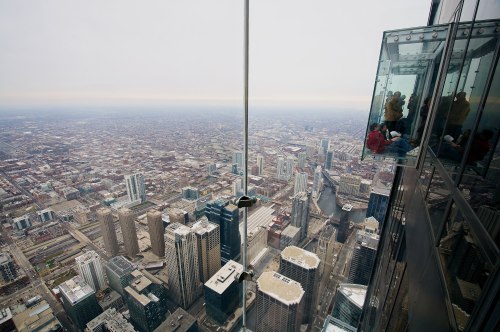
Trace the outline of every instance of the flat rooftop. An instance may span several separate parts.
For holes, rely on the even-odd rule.
[[[281,258],[285,260],[293,263],[307,269],[315,269],[319,267],[320,261],[319,257],[316,254],[295,246],[287,246],[281,253]]]
[[[182,224],[178,223],[173,223],[166,227],[166,232],[168,231],[174,233],[174,234],[185,235],[189,234],[191,231],[192,230],[188,227]]]
[[[243,266],[240,264],[232,260],[230,260],[216,273],[205,283],[205,286],[211,289],[215,292],[219,294],[223,294],[226,289],[234,282],[238,282],[235,279],[239,274],[243,272]]]
[[[257,284],[258,290],[276,299],[282,303],[289,305],[296,304],[300,303],[301,300],[304,295],[304,291],[300,283],[290,279],[276,272],[268,271],[263,273],[257,280]]]
[[[367,286],[355,284],[346,284],[341,283],[339,286],[338,291],[340,292],[359,308],[362,310],[365,299],[367,290]]]
[[[159,326],[153,331],[156,332],[172,331],[179,332],[184,332],[189,331],[194,324],[196,324],[196,319],[183,309],[178,308]]]
[[[59,289],[64,296],[72,303],[70,304],[75,304],[91,295],[95,293],[93,289],[79,276],[76,276],[71,279],[67,281],[62,283],[59,287]]]
[[[129,260],[122,256],[115,256],[108,261],[107,266],[110,269],[118,275],[121,276],[131,273],[135,268],[135,267]]]
[[[94,251],[92,250],[93,251],[89,251],[75,258],[75,262],[78,264],[83,264],[93,260],[99,259],[99,258],[98,254]]]
[[[200,220],[193,224],[191,228],[193,232],[197,233],[195,234],[203,235],[203,234],[212,232],[214,230],[219,227],[217,224],[212,223],[207,220]]]
[[[260,226],[266,227],[273,221],[275,211],[272,207],[262,206],[254,212],[248,217],[247,231],[252,231]],[[241,234],[243,234],[243,223],[240,223],[239,228]]]

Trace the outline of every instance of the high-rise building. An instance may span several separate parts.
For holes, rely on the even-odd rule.
[[[311,196],[311,192],[299,192],[294,196],[292,200],[291,223],[292,226],[300,228],[300,236],[299,241],[303,240],[307,235],[309,223],[309,216]]]
[[[152,251],[156,256],[160,257],[164,257],[165,253],[164,226],[161,212],[154,210],[147,213],[147,219]]]
[[[107,287],[102,266],[100,257],[96,252],[92,250],[85,253],[75,258],[75,261],[80,277],[84,279],[87,284],[96,292]]]
[[[318,243],[316,249],[316,253],[320,260],[319,273],[321,277],[324,274],[328,275],[331,273],[334,262],[333,263],[335,249],[336,235],[336,229],[331,225],[326,225],[321,232],[319,236]]]
[[[307,180],[308,178],[307,173],[303,172],[299,172],[301,173],[296,173],[295,177],[294,194],[295,195],[300,192],[306,192],[307,190]]]
[[[232,192],[233,196],[240,197],[238,196],[243,196],[243,191],[242,178],[237,178],[234,182],[233,180],[232,188]]]
[[[349,234],[349,228],[350,220],[349,222],[350,213],[352,209],[352,205],[350,204],[344,204],[342,208],[340,219],[340,223],[338,227],[337,236],[337,242],[344,243],[345,243]]]
[[[135,257],[139,252],[138,240],[136,228],[135,223],[136,218],[134,213],[130,209],[126,208],[121,208],[118,212],[119,219],[122,232],[123,240],[126,254],[131,259]]]
[[[87,323],[95,318],[102,313],[102,310],[98,304],[95,292],[80,276],[76,276],[71,279],[64,282],[59,286],[61,297],[61,301],[66,312],[77,328],[81,331],[83,331]]]
[[[354,328],[358,326],[364,303],[367,290],[367,286],[362,285],[341,283],[337,288],[337,291],[335,297],[334,305],[331,316],[336,318]]]
[[[358,196],[360,192],[361,182],[361,177],[360,177],[356,175],[346,174],[342,174],[340,178],[338,189],[338,193],[348,195],[354,196]]]
[[[166,318],[167,308],[166,304],[167,298],[167,291],[161,281],[146,271],[134,270],[131,274],[133,278],[125,289],[126,295],[126,300],[128,307],[131,321],[135,328],[142,332],[153,332]]]
[[[389,200],[390,190],[383,188],[373,188],[370,194],[368,206],[366,214],[366,217],[374,217],[382,226],[384,221],[387,210]]]
[[[119,251],[118,241],[117,240],[116,231],[111,210],[112,209],[106,208],[102,208],[97,211],[97,218],[99,222],[102,236],[103,237],[104,247],[107,253],[111,258],[117,255]]]
[[[281,157],[279,157],[277,161],[277,179],[280,180],[287,181],[290,179],[291,175],[292,174],[288,173],[287,164],[285,159]]]
[[[262,155],[258,155],[257,158],[258,174],[258,175],[262,175],[263,174],[264,166],[264,157]]]
[[[143,174],[139,173],[128,175],[125,176],[125,180],[127,191],[128,198],[129,202],[137,202],[142,203],[146,201],[146,197],[144,179]]]
[[[327,151],[329,150],[330,146],[330,140],[327,138],[323,138],[321,141],[321,149],[322,155],[326,157]]]
[[[111,288],[123,296],[125,295],[124,289],[132,278],[131,272],[135,270],[135,265],[133,264],[123,256],[115,256],[108,261],[105,265],[105,270],[108,281],[110,288]]]
[[[207,171],[208,175],[212,175],[217,171],[217,167],[216,164],[208,164],[207,167]]]
[[[239,230],[239,209],[234,205],[226,201],[219,199],[208,203],[206,208],[205,213],[209,221],[219,225],[220,232],[221,254],[221,263],[224,264],[231,260],[238,261],[240,257],[241,247],[241,236]]]
[[[220,324],[224,324],[232,313],[233,314],[236,309],[240,304],[242,291],[242,284],[237,281],[237,276],[243,272],[243,266],[236,262],[230,260],[204,284],[204,296],[206,311],[207,315],[216,321]]]
[[[241,151],[234,151],[233,154],[233,158],[232,160],[233,164],[237,164],[238,170],[242,170],[243,168],[243,158],[244,160],[243,152]]]
[[[299,332],[302,320],[304,301],[304,291],[300,283],[284,276],[276,272],[268,271],[262,273],[256,282],[257,286],[256,321],[256,332],[278,331],[289,332]]]
[[[120,312],[117,312],[115,308],[111,308],[106,310],[101,314],[89,322],[87,323],[85,332],[119,332],[137,332],[134,328],[125,318]]]
[[[168,211],[168,215],[171,223],[176,223],[187,224],[189,221],[189,216],[188,212],[178,208],[170,208]]]
[[[172,297],[176,303],[185,309],[189,308],[194,301],[201,295],[201,285],[199,275],[197,241],[196,237],[189,227],[183,225],[178,223],[172,223],[166,229],[166,246],[165,250],[166,262],[166,266],[169,283],[169,290]]]
[[[13,281],[17,278],[18,274],[14,263],[11,257],[8,253],[0,253],[0,273],[2,278],[4,282],[8,282]]]
[[[307,155],[306,152],[299,152],[298,155],[298,167],[303,170],[305,169],[306,163],[306,159]]]
[[[294,166],[295,160],[293,156],[288,156],[286,160],[286,171],[288,175],[289,180],[293,175]]]
[[[379,241],[379,236],[375,233],[370,233],[364,230],[358,230],[356,234],[356,241],[352,256],[351,265],[350,267],[348,281],[353,284],[368,285],[374,265]]]
[[[334,154],[333,150],[328,150],[326,154],[325,163],[324,167],[328,170],[331,170],[333,166],[333,160]]]
[[[183,199],[190,200],[190,201],[197,200],[199,197],[199,192],[198,188],[188,186],[182,188],[182,195]]]
[[[221,267],[221,257],[220,234],[219,227],[217,224],[210,222],[204,217],[202,218],[206,220],[198,220],[191,228],[195,235],[197,243],[197,250],[199,270],[199,277],[201,282],[203,283],[210,279]]]
[[[317,288],[320,260],[317,255],[304,249],[294,246],[287,247],[281,252],[279,273],[282,275],[300,283],[304,291],[304,311],[302,323],[308,323],[312,321],[313,316],[313,312],[315,308],[315,301],[317,294]]]
[[[415,138],[420,148],[404,155],[395,155],[388,152],[378,155],[365,148],[364,155],[369,157],[395,158],[395,173],[386,216],[380,231],[379,247],[358,331],[498,331],[499,314],[499,246],[490,230],[483,226],[481,206],[489,206],[494,212],[498,211],[500,192],[498,129],[500,114],[497,110],[500,87],[498,45],[499,3],[493,0],[473,1],[436,0],[431,3],[427,27],[401,29],[384,32],[382,40],[376,80],[389,83],[377,84],[373,95],[369,123],[381,122],[384,111],[383,104],[391,90],[397,95],[413,93],[418,103],[413,124],[407,131],[409,137]],[[459,154],[447,142],[461,143]],[[402,92],[402,79],[413,87]]]
[[[241,174],[240,173],[238,169],[238,164],[234,163],[231,166],[231,173],[237,175]]]
[[[322,176],[322,170],[320,165],[319,164],[316,168],[314,173],[313,186],[312,190],[313,196],[318,196],[320,192],[321,188]]]

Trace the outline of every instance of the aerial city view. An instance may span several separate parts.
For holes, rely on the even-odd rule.
[[[0,0],[0,259],[0,332],[214,332],[499,331],[500,208],[500,3],[495,0],[433,0],[424,5],[419,1],[342,2],[319,0],[311,4],[296,0],[152,2],[116,1],[16,1]]]

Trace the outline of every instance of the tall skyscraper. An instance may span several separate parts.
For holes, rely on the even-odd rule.
[[[311,196],[311,192],[299,192],[293,197],[292,202],[291,221],[291,225],[300,228],[300,241],[304,239],[307,235],[309,223],[309,216]]]
[[[336,229],[331,225],[326,225],[321,232],[318,240],[318,244],[316,248],[316,253],[320,260],[320,264],[319,271],[321,277],[323,274],[330,275],[334,262],[333,261],[335,248],[336,236]]]
[[[236,206],[226,201],[219,199],[208,203],[206,208],[205,213],[209,221],[219,225],[220,229],[221,257],[221,263],[224,264],[231,260],[238,261],[240,257],[241,247],[241,236],[239,230],[239,211]]]
[[[236,262],[230,260],[204,284],[204,296],[206,307],[206,312],[208,316],[216,321],[220,324],[224,324],[232,313],[233,314],[236,309],[240,304],[241,300],[242,286],[237,280],[237,276],[243,272],[243,266]]]
[[[304,291],[300,283],[290,279],[276,272],[268,271],[262,273],[257,280],[256,327],[256,332],[278,331],[289,332],[299,332],[302,320],[304,301]]]
[[[366,217],[374,217],[382,226],[384,221],[387,210],[389,200],[390,190],[383,188],[373,188],[370,194],[368,206],[366,214]]]
[[[279,180],[288,181],[290,178],[287,172],[286,163],[285,159],[281,157],[279,157],[277,161],[277,179]]]
[[[361,182],[361,177],[360,177],[356,175],[346,174],[342,174],[340,178],[339,184],[337,189],[338,193],[348,195],[354,196],[358,196],[360,192]]]
[[[288,156],[286,160],[286,171],[288,175],[289,180],[293,175],[294,166],[295,160],[293,156]]]
[[[313,312],[315,308],[315,301],[317,294],[317,288],[320,260],[317,255],[304,249],[294,246],[287,247],[281,252],[279,273],[291,279],[300,283],[304,291],[304,311],[302,323],[311,323],[313,316]]]
[[[182,188],[182,197],[187,200],[194,201],[192,200],[197,200],[199,197],[199,192],[198,188],[188,186]]]
[[[121,208],[118,212],[120,224],[122,232],[124,245],[127,256],[132,259],[139,253],[138,239],[135,224],[135,215],[130,209],[126,208]]]
[[[257,158],[258,174],[258,175],[262,175],[263,174],[264,166],[264,157],[262,155],[258,155]]]
[[[345,204],[342,208],[340,219],[340,223],[338,227],[337,238],[337,242],[344,243],[345,243],[349,234],[349,226],[350,220],[349,222],[350,213],[352,209],[352,205],[350,204]]]
[[[110,208],[102,208],[97,211],[97,218],[100,224],[100,228],[103,239],[105,249],[107,253],[110,257],[114,257],[118,254],[119,248],[117,239],[115,226],[113,220],[113,216]]]
[[[313,186],[312,190],[313,196],[318,196],[321,189],[322,175],[322,171],[321,166],[318,165],[316,168],[314,173]]]
[[[85,253],[75,258],[75,261],[79,274],[92,289],[96,292],[107,287],[102,266],[100,257],[96,252],[92,250]]]
[[[379,238],[378,234],[366,232],[365,230],[358,230],[356,236],[356,241],[351,262],[348,280],[350,283],[364,285],[368,285],[374,265],[378,246]]]
[[[123,296],[125,295],[124,289],[132,278],[131,272],[135,270],[135,265],[133,264],[123,256],[115,256],[108,261],[105,265],[105,270],[108,281],[110,288],[117,292]]]
[[[169,290],[176,303],[185,309],[189,308],[194,301],[201,295],[201,285],[199,275],[197,243],[196,237],[189,227],[183,225],[178,223],[173,223],[166,227],[166,267],[169,280]]]
[[[299,152],[298,155],[298,167],[303,170],[305,169],[306,163],[306,159],[307,155],[306,152]]]
[[[131,274],[133,278],[130,282],[128,286],[124,289],[127,295],[125,298],[129,309],[130,317],[132,323],[137,330],[147,332],[152,332],[166,319],[167,309],[166,303],[167,299],[167,291],[164,287],[161,281],[146,271],[134,270]]]
[[[125,180],[129,202],[138,202],[142,203],[146,201],[144,178],[141,173],[136,173],[129,175],[125,176]]]
[[[330,145],[330,140],[327,138],[323,138],[321,141],[321,147],[322,155],[325,156],[326,156],[328,149],[329,151]]]
[[[18,274],[13,261],[11,257],[8,253],[0,253],[0,272],[2,279],[6,282],[14,281],[17,278]]]
[[[303,172],[299,172],[301,173],[296,173],[295,177],[294,194],[295,195],[300,192],[306,192],[307,190],[307,181],[308,177],[307,173]]]
[[[332,150],[328,150],[326,154],[325,162],[325,166],[324,164],[325,169],[330,170],[332,169],[333,163],[334,152]]]
[[[221,257],[220,234],[219,227],[217,224],[207,221],[204,216],[203,220],[199,220],[191,228],[196,237],[200,281],[203,283],[212,277],[221,267]]]
[[[241,151],[234,151],[233,154],[233,164],[237,164],[238,170],[242,170],[243,168],[243,158],[244,160],[243,152]]]
[[[154,210],[147,213],[147,219],[152,251],[156,256],[161,257],[165,257],[165,249],[164,230],[164,226],[161,212]]]
[[[332,312],[332,317],[336,318],[352,327],[356,328],[358,325],[366,295],[367,287],[363,285],[341,283],[338,287],[335,298],[334,305]]]
[[[242,178],[238,178],[234,181],[233,182],[232,186],[232,190],[233,196],[234,196],[238,197],[243,195],[243,191]]]
[[[61,297],[61,301],[66,312],[77,328],[82,332],[85,328],[86,324],[102,313],[102,310],[98,304],[95,292],[80,276],[76,276],[71,279],[64,282],[59,286]]]

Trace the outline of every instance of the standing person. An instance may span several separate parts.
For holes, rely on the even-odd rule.
[[[426,97],[428,98],[425,98],[422,106],[419,113],[420,118],[420,122],[419,126],[417,130],[417,144],[420,145],[420,142],[422,138],[423,133],[427,119],[429,111],[429,106],[431,101],[431,97]]]
[[[397,121],[403,116],[401,107],[400,102],[401,92],[395,91],[391,99],[385,104],[384,120],[386,124],[389,131],[394,131],[396,126]]]
[[[418,97],[413,93],[412,92],[408,101],[408,107],[407,105],[408,110],[407,121],[408,133],[411,133],[418,105],[417,106]]]
[[[453,101],[449,115],[445,133],[450,135],[456,139],[462,134],[462,126],[466,118],[470,111],[470,103],[466,99],[466,93],[462,91],[462,92],[457,93],[455,101]]]

